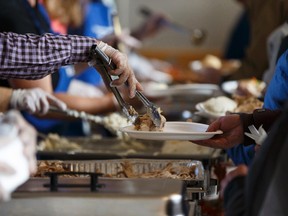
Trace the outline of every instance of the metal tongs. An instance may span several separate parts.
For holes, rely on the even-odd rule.
[[[93,45],[90,50],[90,54],[92,58],[92,62],[90,62],[90,65],[95,67],[99,73],[101,73],[103,79],[108,89],[112,89],[111,90],[120,106],[122,110],[130,122],[134,123],[136,119],[138,116],[138,114],[133,107],[126,102],[125,102],[120,93],[117,87],[111,87],[110,84],[112,80],[112,78],[110,74],[109,75],[109,70],[115,70],[116,66],[106,54],[100,50],[100,49],[97,45]],[[161,118],[158,107],[157,107],[151,102],[140,92],[136,90],[136,95],[137,97],[143,104],[147,109],[148,113],[154,124],[158,127],[160,126],[161,122]]]

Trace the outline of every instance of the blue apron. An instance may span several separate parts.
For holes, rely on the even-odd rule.
[[[114,29],[113,30],[112,12],[109,7],[105,6],[101,1],[92,1],[87,5],[87,9],[84,18],[83,25],[81,28],[81,35],[87,36],[100,39],[107,35],[113,33]],[[90,84],[97,86],[101,85],[103,83],[102,78],[98,72],[93,68],[89,67],[80,74],[75,76],[75,79],[77,79]]]
[[[83,122],[79,120],[71,122],[69,121],[50,119],[42,119],[30,114],[26,112],[22,112],[25,119],[36,128],[39,132],[46,133],[57,133],[64,136],[80,136],[85,135],[83,131]],[[67,92],[70,83],[73,77],[71,73],[71,66],[66,66],[60,68],[58,72],[59,74],[59,79],[56,87],[53,92]],[[30,5],[27,0],[23,0],[24,5],[29,15],[33,21],[36,29],[37,29],[40,35],[46,33],[35,15],[34,11]],[[37,8],[45,19],[48,25],[50,26],[50,22],[49,18],[45,9],[41,4],[37,4]],[[54,33],[51,28],[49,32]]]

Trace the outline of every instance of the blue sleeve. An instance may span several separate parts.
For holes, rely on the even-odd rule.
[[[283,107],[285,103],[288,99],[288,49],[281,57],[277,63],[274,75],[269,85],[265,94],[264,101],[264,108],[272,110],[279,109]],[[241,144],[226,151],[228,155],[236,165],[239,164],[244,164],[249,165],[253,158],[255,153],[254,149],[254,145],[249,146],[245,146]]]
[[[285,102],[288,98],[288,49],[280,58],[276,66],[275,72],[269,85],[265,94],[264,101],[264,108],[270,109],[273,110],[282,108]]]
[[[255,145],[244,146],[243,144],[240,144],[232,148],[227,150],[227,154],[231,159],[235,165],[245,164],[245,165],[249,166],[251,163],[253,159],[255,154],[255,150],[254,149]]]

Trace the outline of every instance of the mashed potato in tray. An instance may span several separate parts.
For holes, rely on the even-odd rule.
[[[264,103],[255,97],[251,96],[236,96],[235,95],[233,99],[223,96],[219,96],[221,97],[215,97],[203,102],[196,105],[196,109],[199,110],[199,115],[202,115],[207,116],[213,118],[217,118],[221,116],[225,116],[227,112],[241,112],[250,113],[254,110],[258,108],[262,108],[263,104]]]
[[[200,104],[200,107],[205,111],[218,114],[225,115],[226,112],[228,111],[232,111],[237,107],[237,103],[233,100],[229,98],[222,96],[218,97],[212,98]]]

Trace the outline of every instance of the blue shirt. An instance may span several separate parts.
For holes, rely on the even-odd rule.
[[[276,66],[275,72],[265,94],[264,101],[264,108],[271,109],[271,110],[280,109],[284,106],[285,101],[287,101],[288,97],[288,50],[286,50],[279,59]]]
[[[273,110],[280,109],[284,106],[285,103],[288,99],[288,50],[286,50],[279,59],[276,66],[274,74],[265,94],[263,107],[267,109]],[[249,146],[245,146],[241,144],[227,151],[228,156],[231,158],[236,165],[245,163],[244,164],[248,165],[251,163],[255,153],[254,150],[254,145]]]

